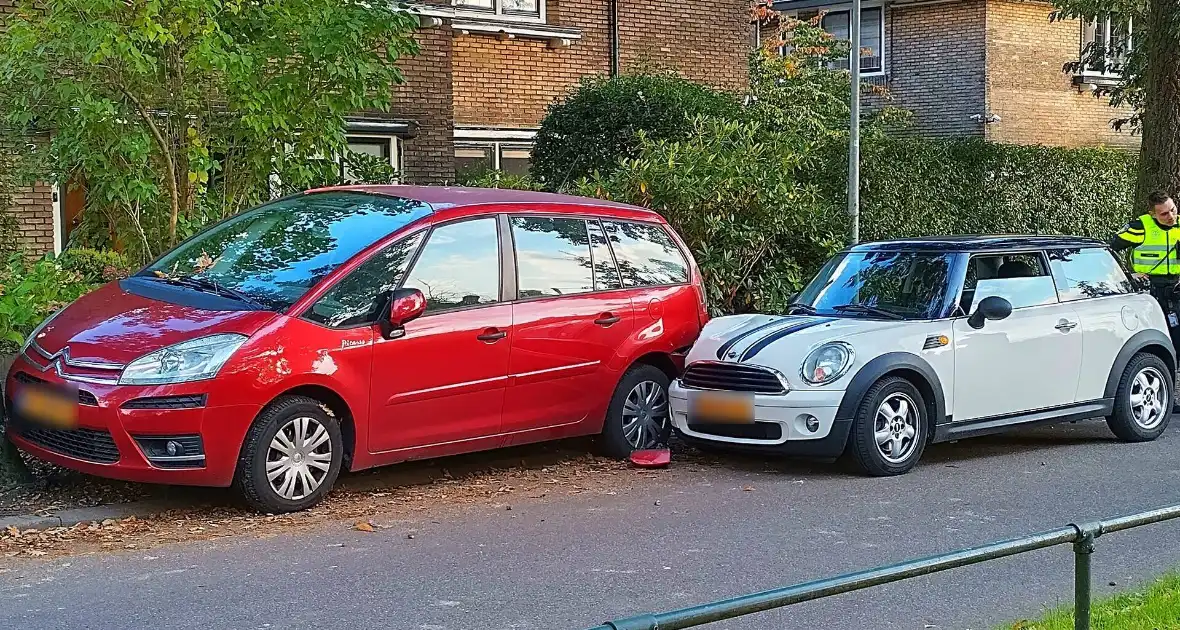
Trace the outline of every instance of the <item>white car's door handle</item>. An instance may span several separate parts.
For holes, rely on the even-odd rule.
[[[1067,332],[1071,330],[1077,326],[1077,323],[1063,319],[1054,327],[1058,330],[1063,332]]]

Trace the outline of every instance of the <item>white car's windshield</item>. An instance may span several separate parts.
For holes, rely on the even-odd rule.
[[[828,262],[794,302],[795,309],[826,315],[894,319],[932,319],[940,316],[945,300],[953,254],[937,252],[869,251],[840,254]]]

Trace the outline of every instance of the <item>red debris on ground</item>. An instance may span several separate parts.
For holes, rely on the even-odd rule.
[[[665,448],[661,449],[651,449],[637,450],[632,453],[629,460],[636,466],[644,468],[662,468],[668,466],[670,462],[670,449]]]

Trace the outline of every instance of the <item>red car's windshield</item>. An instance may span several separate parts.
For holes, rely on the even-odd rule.
[[[337,267],[374,242],[430,212],[430,206],[419,201],[349,192],[328,192],[286,198],[255,208],[214,226],[190,239],[166,254],[138,275],[199,290],[205,290],[252,303],[262,308],[280,310],[288,307]]]

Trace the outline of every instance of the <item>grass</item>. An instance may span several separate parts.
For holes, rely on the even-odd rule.
[[[1171,574],[1151,584],[1141,592],[1120,595],[1097,602],[1092,607],[1092,630],[1180,630],[1180,574]],[[1038,621],[1021,621],[1011,626],[1011,630],[1072,630],[1074,626],[1072,607],[1054,611]]]

